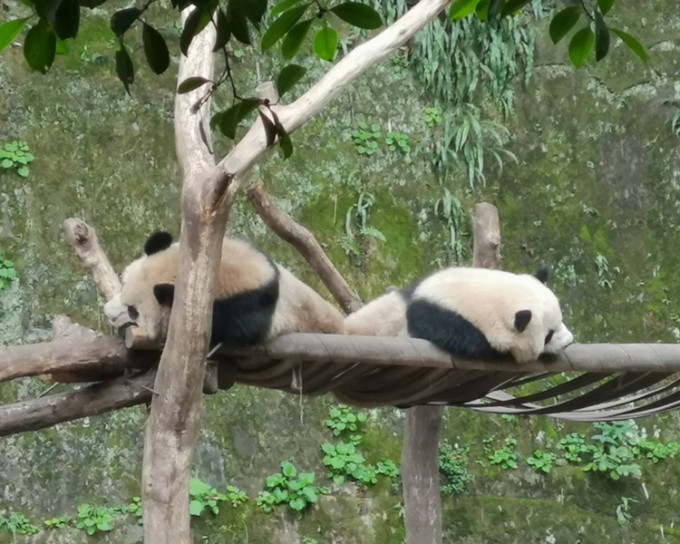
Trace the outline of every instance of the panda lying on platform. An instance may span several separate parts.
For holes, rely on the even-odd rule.
[[[283,333],[298,332],[343,333],[343,316],[336,308],[290,272],[244,241],[225,237],[222,248],[222,255],[213,309],[211,347],[220,343],[229,347],[244,347],[262,343]],[[143,328],[152,339],[163,342],[166,338],[178,266],[179,244],[172,242],[172,236],[166,232],[156,232],[147,239],[144,248],[145,255],[129,264],[122,275],[122,291],[104,306],[104,311],[109,320],[117,329],[132,324]]]
[[[480,268],[454,268],[439,271],[399,291],[391,292],[369,303],[361,309],[345,318],[345,334],[380,336],[406,336],[425,339],[455,357],[474,359],[496,359],[510,354],[518,363],[535,361],[541,353],[556,353],[573,342],[573,335],[562,322],[562,315],[558,299],[546,285],[549,270],[542,268],[534,276]]]

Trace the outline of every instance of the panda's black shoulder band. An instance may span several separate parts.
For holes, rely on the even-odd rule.
[[[172,243],[173,239],[171,234],[165,231],[159,231],[150,235],[146,241],[144,247],[144,251],[147,256],[155,254],[168,248]]]

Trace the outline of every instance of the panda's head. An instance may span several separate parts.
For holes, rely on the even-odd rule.
[[[148,238],[144,246],[144,255],[127,266],[122,275],[122,291],[104,305],[104,311],[111,324],[119,329],[129,325],[142,327],[151,339],[162,340],[166,337],[176,278],[178,260],[178,244],[173,244],[171,234],[161,231],[153,234]]]
[[[518,361],[524,361],[535,360],[537,356],[542,353],[556,354],[573,342],[573,335],[563,322],[563,318],[559,302],[552,290],[546,285],[549,274],[548,267],[542,267],[532,276],[525,275],[521,276],[526,280],[529,295],[526,299],[526,308],[514,308],[513,328],[516,333],[517,344],[510,350]]]

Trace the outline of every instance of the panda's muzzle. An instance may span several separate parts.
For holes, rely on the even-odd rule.
[[[116,328],[120,330],[132,325],[137,325],[132,318],[128,306],[122,303],[119,295],[117,295],[104,305],[104,312],[109,322]]]

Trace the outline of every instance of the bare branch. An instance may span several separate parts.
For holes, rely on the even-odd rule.
[[[50,342],[4,347],[0,346],[0,382],[17,378],[45,374],[54,374],[56,379],[63,373],[77,373],[84,380],[92,381],[119,374],[128,368],[146,368],[158,360],[158,354],[151,352],[129,352],[125,347],[122,340],[108,336],[98,336],[88,329],[79,327],[83,332],[61,336]]]
[[[362,301],[350,287],[325,253],[313,234],[307,229],[295,221],[273,203],[265,189],[262,181],[258,180],[247,191],[248,197],[258,214],[272,231],[299,251],[319,276],[330,292],[346,313],[350,313],[362,307]]]
[[[77,390],[22,402],[0,406],[0,436],[41,429],[60,423],[98,414],[147,402],[151,399],[151,387],[155,378],[156,371],[152,370],[144,374],[129,378],[120,377],[110,382],[96,384]]]
[[[485,202],[480,202],[475,205],[475,216],[473,242],[474,266],[479,267],[496,269],[500,268],[501,261],[500,256],[501,237],[500,232],[498,209],[493,205]]]
[[[82,263],[90,272],[97,288],[107,301],[113,298],[121,289],[121,283],[106,255],[99,245],[95,229],[90,226],[82,220],[77,218],[69,218],[64,221],[63,226],[66,236],[76,252]]]

